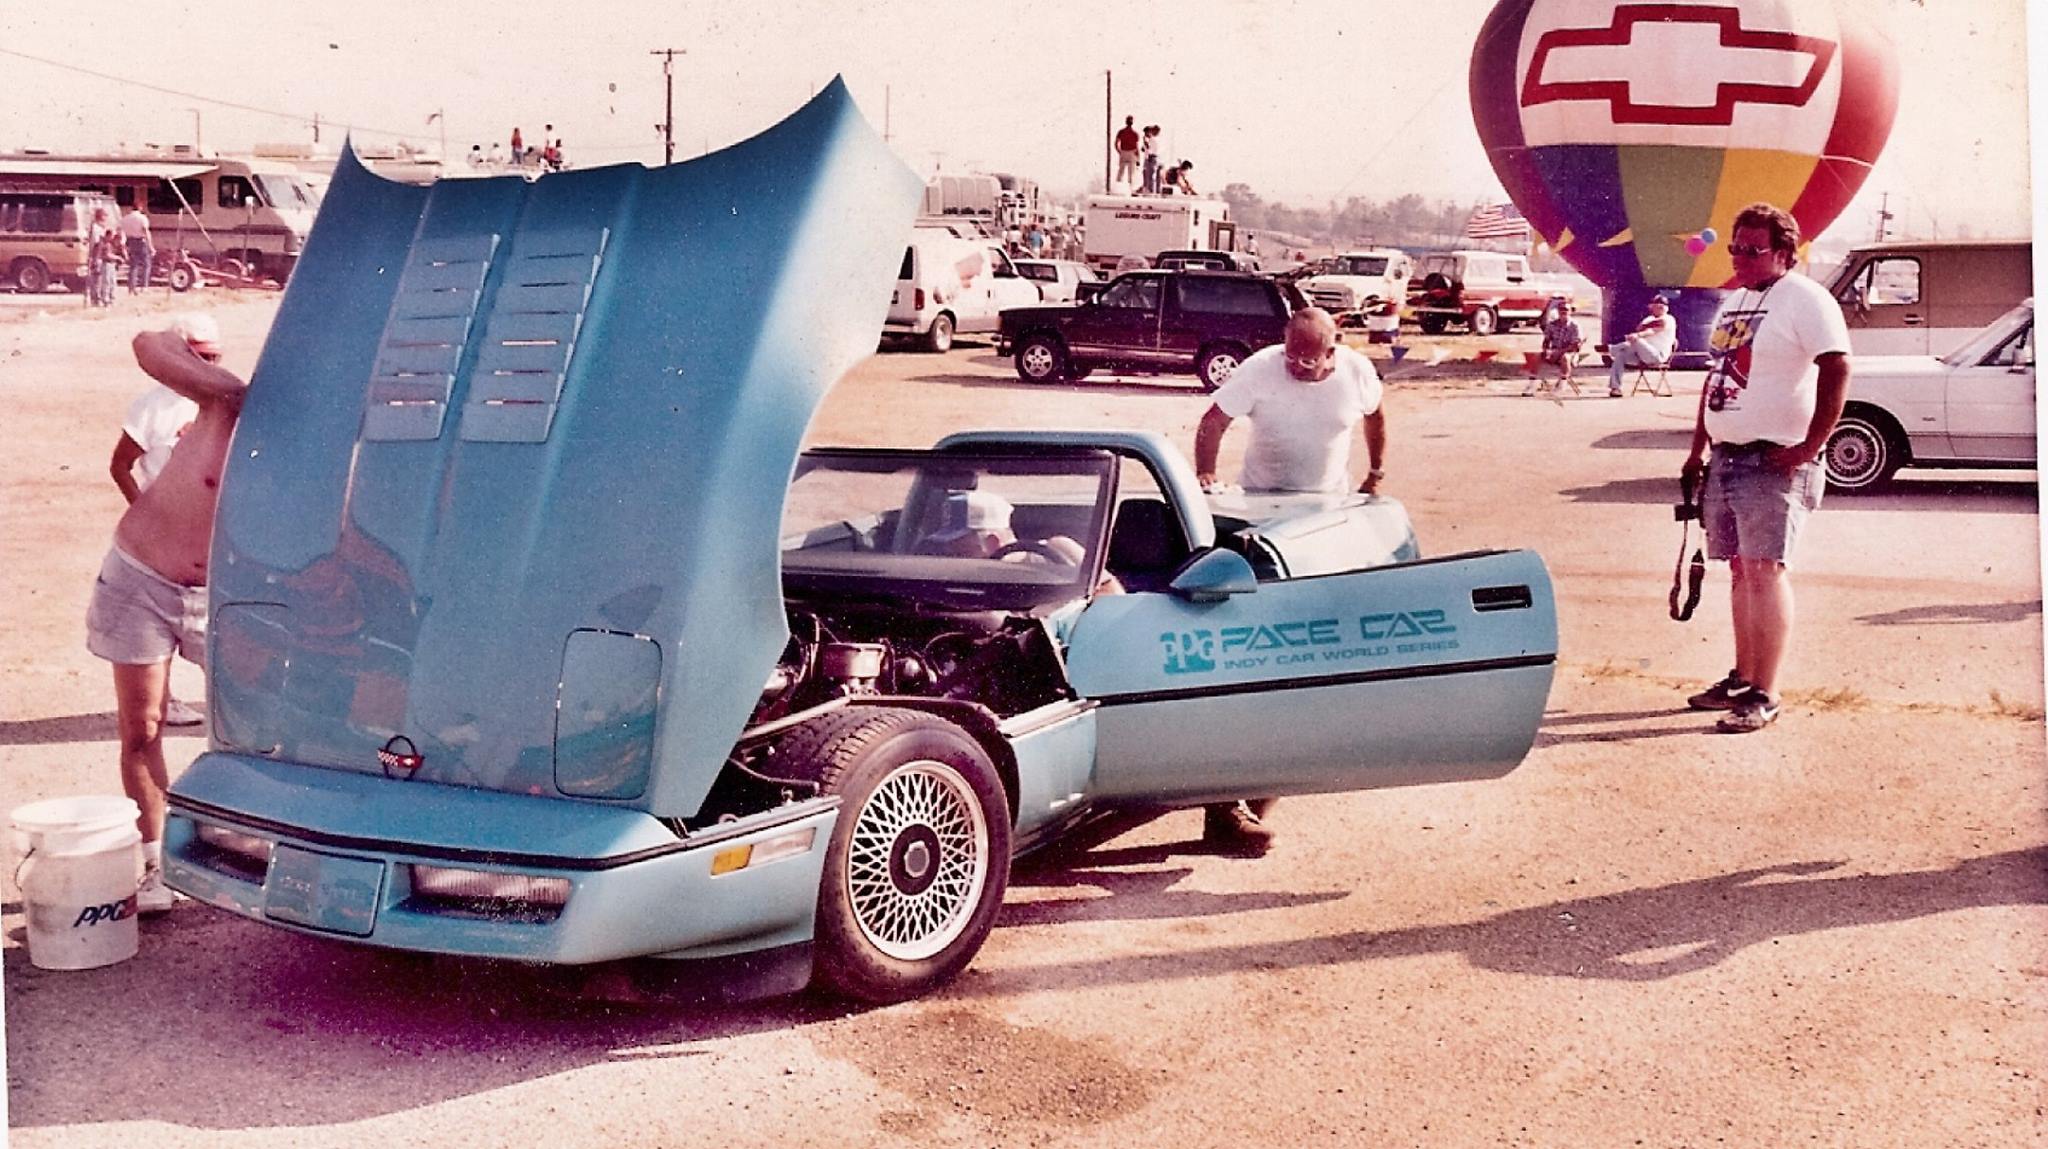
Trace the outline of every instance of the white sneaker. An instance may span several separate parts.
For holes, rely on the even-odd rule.
[[[181,897],[164,884],[161,867],[157,865],[145,864],[144,872],[136,894],[137,912],[144,914],[155,914],[169,911]]]
[[[175,727],[185,727],[201,725],[205,723],[205,712],[201,706],[173,698],[167,700],[164,718],[165,725]]]

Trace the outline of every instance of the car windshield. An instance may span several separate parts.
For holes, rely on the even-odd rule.
[[[1943,358],[1943,362],[1951,366],[1984,365],[1987,360],[2002,361],[2007,367],[2021,362],[2020,353],[2025,352],[2025,362],[2031,363],[2032,344],[2031,337],[2033,305],[2028,301],[2014,307]]]
[[[1045,282],[1056,282],[1058,278],[1058,269],[1056,265],[1040,261],[1021,260],[1015,262],[1015,267],[1024,277]]]
[[[257,174],[253,177],[267,205],[288,210],[315,210],[318,205],[318,197],[308,185],[296,177],[278,174]]]
[[[1388,260],[1383,257],[1348,257],[1343,262],[1342,272],[1346,274],[1362,276],[1381,276],[1386,272]]]
[[[874,594],[944,605],[999,609],[1025,609],[1074,599],[1087,592],[1101,563],[1102,542],[1114,489],[1114,458],[1105,452],[1083,451],[1015,456],[974,452],[815,450],[803,455],[785,505],[781,534],[783,575],[792,593]]]

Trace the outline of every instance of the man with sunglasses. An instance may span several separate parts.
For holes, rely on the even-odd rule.
[[[1195,445],[1196,475],[1206,491],[1215,488],[1219,448],[1225,431],[1236,418],[1249,417],[1254,425],[1239,481],[1248,492],[1337,493],[1350,488],[1349,463],[1352,427],[1362,425],[1370,466],[1358,491],[1375,494],[1384,476],[1386,433],[1382,404],[1383,386],[1370,359],[1339,343],[1334,319],[1324,310],[1310,307],[1294,313],[1286,326],[1283,343],[1250,354],[1217,390],[1198,427]],[[1204,840],[1219,847],[1255,854],[1270,845],[1273,833],[1266,823],[1274,799],[1214,805],[1205,809]]]
[[[1825,287],[1791,269],[1798,259],[1799,225],[1787,212],[1760,202],[1737,213],[1728,247],[1738,289],[1729,292],[1716,316],[1709,347],[1710,360],[1684,474],[1694,479],[1707,467],[1702,509],[1710,557],[1730,561],[1735,665],[1725,678],[1687,700],[1693,709],[1728,711],[1716,724],[1725,733],[1755,732],[1771,724],[1779,714],[1778,674],[1789,645],[1795,610],[1787,566],[1805,519],[1820,503],[1825,478],[1818,458],[1843,409],[1850,379],[1848,331],[1839,306]]]
[[[196,317],[167,330],[140,333],[133,341],[134,355],[145,373],[196,405],[196,411],[154,481],[139,489],[117,526],[112,546],[100,570],[86,617],[88,650],[113,664],[122,785],[139,809],[145,872],[136,897],[139,912],[170,910],[174,896],[161,880],[161,845],[168,780],[161,739],[172,654],[196,663],[203,657],[207,617],[207,561],[220,481],[246,389],[246,383],[218,365],[219,350],[210,320]]]

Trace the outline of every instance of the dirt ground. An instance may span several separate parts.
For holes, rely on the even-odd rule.
[[[1279,845],[1261,861],[1205,855],[1190,811],[1134,823],[1021,866],[997,930],[970,970],[942,994],[891,1009],[855,1010],[799,998],[712,1011],[562,1003],[517,969],[395,956],[299,938],[191,904],[143,924],[140,956],[102,971],[52,974],[26,961],[19,889],[5,881],[1,921],[10,1133],[16,1146],[694,1145],[947,1146],[2011,1146],[2047,1143],[2048,883],[2038,505],[2033,476],[1921,474],[1874,498],[1831,497],[1811,525],[1796,575],[1800,616],[1785,717],[1756,737],[1717,736],[1681,699],[1729,665],[1725,575],[1715,571],[1698,618],[1680,626],[1663,609],[1678,532],[1668,510],[1692,412],[1684,375],[1676,398],[1525,400],[1509,370],[1471,359],[1482,348],[1519,360],[1523,336],[1449,342],[1455,359],[1393,383],[1388,493],[1407,502],[1427,552],[1528,545],[1544,554],[1559,592],[1562,658],[1542,736],[1521,769],[1496,782],[1291,800],[1278,811]],[[109,674],[81,645],[87,594],[121,504],[105,470],[124,404],[144,385],[125,347],[132,332],[200,299],[130,301],[97,316],[56,295],[0,306],[0,764],[0,809],[47,796],[117,792]],[[1185,381],[1101,381],[1059,390],[1027,388],[983,346],[940,355],[878,354],[837,388],[812,431],[817,442],[921,444],[965,425],[1136,425],[1189,441],[1206,400]],[[205,300],[223,323],[232,368],[251,369],[276,300]],[[199,736],[170,740],[174,771],[203,749]]]

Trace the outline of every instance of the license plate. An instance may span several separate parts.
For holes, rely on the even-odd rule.
[[[365,938],[372,932],[386,867],[381,862],[333,856],[303,850],[279,844],[273,852],[265,887],[264,916],[313,929]]]

